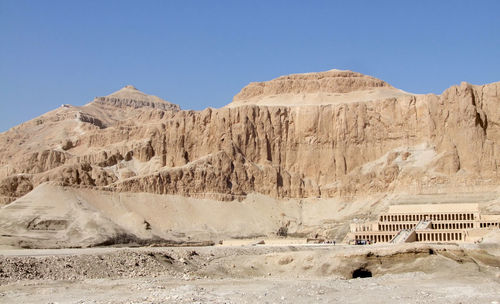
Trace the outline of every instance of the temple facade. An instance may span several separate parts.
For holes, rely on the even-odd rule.
[[[417,205],[392,205],[387,212],[379,215],[378,221],[350,224],[350,231],[346,237],[346,242],[359,244],[372,243],[438,242],[473,242],[480,239],[492,229],[500,229],[500,215],[481,215],[478,204],[419,204]]]

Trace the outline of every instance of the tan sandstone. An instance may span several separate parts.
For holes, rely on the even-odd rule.
[[[232,103],[220,109],[208,108],[202,111],[186,111],[157,97],[145,94],[130,86],[105,97],[99,97],[82,107],[66,105],[0,134],[0,198],[4,204],[14,201],[44,183],[110,192],[164,194],[220,201],[243,201],[251,194],[263,195],[273,199],[309,199],[354,201],[386,195],[496,191],[499,180],[498,174],[500,138],[500,82],[480,86],[464,83],[449,88],[440,95],[416,95],[399,90],[376,78],[349,71],[330,70],[326,72],[290,75],[259,83],[251,83],[236,95]]]

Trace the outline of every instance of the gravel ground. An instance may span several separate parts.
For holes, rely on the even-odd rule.
[[[191,248],[161,248],[62,250],[0,251],[0,303],[337,303],[500,303],[500,259],[496,256],[464,249],[457,246],[428,246],[366,246],[362,247],[338,246],[334,247],[316,246],[266,246],[229,248],[219,247]],[[363,268],[372,272],[373,277],[352,279],[352,269]]]
[[[284,279],[264,278],[254,279],[178,280],[167,277],[118,279],[89,279],[81,281],[24,281],[0,287],[0,302],[5,303],[336,303],[491,303],[500,302],[500,284],[496,281],[475,277],[450,278],[415,272],[403,274],[392,274],[371,278],[345,280],[337,278],[305,279]]]

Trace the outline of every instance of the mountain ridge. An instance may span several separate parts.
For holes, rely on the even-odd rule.
[[[351,183],[366,175],[362,168],[364,164],[396,151],[410,150],[424,143],[439,157],[427,163],[440,173],[435,178],[451,180],[459,179],[455,175],[450,179],[450,174],[461,170],[471,176],[488,172],[496,178],[496,149],[487,134],[497,134],[498,113],[493,105],[498,102],[498,82],[480,87],[464,83],[458,86],[452,86],[441,95],[419,95],[405,94],[375,99],[325,104],[309,104],[296,108],[292,105],[243,104],[215,109],[208,108],[202,111],[183,111],[158,97],[147,95],[129,86],[107,96],[120,99],[126,103],[108,103],[109,99],[97,99],[83,107],[63,106],[0,135],[2,161],[0,161],[0,192],[5,197],[15,198],[44,181],[54,180],[70,185],[110,187],[116,191],[151,191],[158,193],[220,192],[222,196],[237,197],[254,191],[278,197],[336,196],[353,192]],[[275,79],[316,79],[325,76],[375,80],[375,86],[396,90],[386,83],[355,72],[334,70],[326,72],[283,76]],[[447,134],[453,129],[469,132],[483,142],[481,150],[490,147],[488,165],[474,157],[475,153],[484,154],[457,134]],[[387,191],[394,180],[400,182],[411,177],[403,177],[403,169],[386,163],[385,173],[369,173],[375,176],[386,174],[398,176],[367,188]],[[215,159],[193,171],[184,172],[179,167],[210,155],[218,155],[219,159]],[[209,188],[210,178],[201,183],[198,176],[186,177],[200,170],[205,172],[203,176],[215,175],[218,182]],[[15,187],[18,174],[28,174],[31,186]],[[79,175],[79,179],[66,177],[59,170]],[[428,168],[423,168],[416,176],[429,174]],[[128,106],[128,100],[147,102]],[[166,181],[151,181],[163,174]],[[157,103],[166,104],[164,108],[158,107]],[[130,183],[134,179],[141,187]],[[159,183],[158,187],[146,186],[152,184]]]
[[[131,98],[136,89],[129,87],[120,101],[98,100],[81,107],[66,105],[0,134],[0,203],[0,226],[12,236],[0,236],[0,243],[19,244],[30,240],[30,246],[73,246],[90,245],[120,239],[120,234],[136,238],[165,238],[188,242],[190,238],[245,237],[274,234],[280,226],[297,235],[342,235],[353,217],[364,216],[391,203],[390,198],[404,195],[429,197],[441,193],[475,197],[487,192],[498,198],[500,178],[500,82],[480,86],[463,83],[451,87],[440,94],[414,95],[386,85],[366,88],[362,82],[340,94],[344,99],[313,100],[320,92],[289,94],[294,90],[310,90],[309,81],[298,85],[294,79],[291,86],[287,80],[278,95],[273,87],[270,95],[258,95],[218,109],[208,108],[201,111],[180,110],[170,104],[143,96]],[[60,228],[57,233],[30,229],[39,222],[38,227]],[[271,95],[279,96],[281,103],[268,102]],[[202,217],[209,211],[212,217],[223,216],[216,221]],[[99,232],[92,217],[107,228]],[[324,76],[312,74],[291,77],[319,78]],[[246,231],[249,221],[262,223]],[[498,205],[489,199],[484,203],[493,208]],[[61,219],[62,213],[76,222]],[[227,227],[220,226],[219,220],[227,222]],[[155,102],[168,105],[159,108]],[[333,90],[340,83],[333,81]],[[239,217],[229,217],[234,211]]]

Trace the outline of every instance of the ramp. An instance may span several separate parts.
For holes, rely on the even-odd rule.
[[[419,230],[430,229],[431,227],[432,222],[431,220],[423,219],[418,222],[419,223],[415,226],[414,230]]]
[[[407,243],[411,235],[415,233],[413,229],[403,229],[391,239],[390,243],[396,244],[399,243]]]

